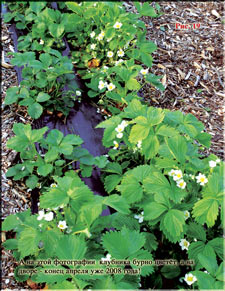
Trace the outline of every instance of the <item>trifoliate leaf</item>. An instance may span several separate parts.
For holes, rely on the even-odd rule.
[[[31,255],[38,251],[38,246],[40,239],[40,233],[35,229],[30,227],[26,227],[20,234],[20,236],[18,240],[18,249],[21,254],[21,256],[19,257],[23,258],[29,255]]]
[[[54,129],[50,131],[47,136],[46,141],[49,144],[53,146],[58,146],[62,140],[63,138],[63,133],[60,131],[56,129]]]
[[[177,130],[174,128],[167,125],[161,125],[158,129],[157,127],[156,134],[159,135],[169,137],[175,136],[179,134]]]
[[[188,250],[188,258],[192,260],[196,260],[195,261],[196,266],[199,262],[198,258],[198,254],[202,253],[205,247],[205,243],[201,241],[196,241],[198,242],[192,242],[189,247]]]
[[[133,126],[130,133],[129,140],[131,143],[135,143],[135,144],[140,140],[144,140],[148,135],[150,130],[150,126],[147,124],[145,125],[137,124]]]

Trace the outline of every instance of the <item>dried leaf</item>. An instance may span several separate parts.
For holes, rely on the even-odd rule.
[[[215,17],[220,18],[221,17],[219,13],[215,10],[213,10],[211,11],[212,15],[217,16]]]
[[[162,69],[165,70],[167,68],[161,64],[158,64],[157,67]]]
[[[30,279],[29,278],[26,282],[28,286],[32,289],[38,289],[38,285]]]
[[[92,60],[88,62],[88,67],[90,68],[94,67],[98,67],[100,65],[100,61],[97,59],[92,59]]]
[[[164,87],[166,85],[166,81],[167,79],[166,74],[165,74],[162,79],[161,82],[163,85]]]
[[[181,79],[184,79],[185,77],[185,73],[184,73],[178,68],[176,68],[177,71],[181,77]]]
[[[1,235],[1,239],[2,243],[6,241],[6,236],[5,232],[2,232]]]
[[[201,69],[201,66],[196,62],[193,63],[193,64],[196,68]]]

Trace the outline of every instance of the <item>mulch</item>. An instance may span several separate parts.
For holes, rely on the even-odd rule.
[[[206,155],[213,153],[223,159],[224,145],[224,139],[223,135],[224,125],[223,119],[224,113],[224,75],[223,56],[224,10],[222,2],[178,2],[163,2],[159,3],[164,14],[159,18],[142,17],[147,29],[147,38],[157,44],[158,48],[153,54],[154,63],[151,69],[152,73],[163,76],[161,80],[166,89],[162,92],[148,85],[143,88],[144,97],[150,106],[179,110],[185,113],[191,113],[204,123],[207,132],[212,135],[212,144],[210,149],[205,151]],[[14,69],[2,67],[2,189],[2,219],[11,214],[27,210],[30,206],[30,194],[23,183],[7,179],[5,175],[6,171],[13,163],[17,153],[6,148],[6,141],[13,136],[12,127],[15,122],[32,123],[31,119],[27,114],[24,108],[15,105],[11,106],[4,106],[4,98],[6,89],[17,84],[17,78]],[[25,289],[31,288],[24,283],[15,282],[13,271],[16,265],[10,251],[2,249],[2,290]],[[2,23],[2,44],[5,61],[9,63],[10,59],[6,52],[13,51],[13,45],[8,29],[9,25]],[[201,28],[185,30],[179,30],[175,28],[175,23],[188,24],[199,23]],[[132,2],[125,2],[126,9],[135,13],[136,9]],[[3,231],[2,236],[2,243],[7,237]]]

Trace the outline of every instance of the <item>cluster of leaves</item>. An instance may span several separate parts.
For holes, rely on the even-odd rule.
[[[204,289],[208,281],[212,289],[222,288],[222,264],[218,269],[217,260],[221,261],[223,254],[223,239],[219,237],[209,240],[212,227],[216,226],[221,236],[224,207],[223,203],[224,191],[223,175],[224,167],[223,163],[211,169],[208,162],[218,159],[214,154],[206,158],[202,154],[200,148],[210,146],[210,135],[204,132],[204,126],[191,114],[184,115],[179,111],[164,110],[143,105],[139,100],[133,100],[119,115],[112,117],[101,123],[96,127],[104,129],[103,144],[107,147],[113,146],[117,143],[119,147],[110,150],[109,155],[112,161],[105,166],[103,178],[106,191],[111,195],[117,194],[124,198],[124,203],[128,203],[133,215],[140,215],[142,210],[144,213],[142,226],[147,228],[151,234],[157,235],[159,230],[166,239],[166,243],[170,246],[179,242],[184,239],[191,243],[188,252],[188,258],[195,260],[195,273],[198,280],[197,284],[200,289]],[[172,168],[183,172],[183,179],[187,186],[180,189],[170,174]],[[123,131],[123,136],[118,139],[116,130],[123,119],[127,124]],[[207,177],[208,183],[203,186],[198,184],[195,177],[200,173]],[[169,278],[177,277],[180,273],[176,267]],[[192,217],[186,222],[184,212],[192,213]],[[211,254],[214,262],[214,269],[208,266]],[[204,268],[209,272],[209,275],[200,270]],[[178,254],[175,258],[179,259],[180,254]],[[165,269],[161,268],[162,275]],[[141,145],[137,148],[137,142]],[[195,243],[194,239],[200,240]]]
[[[95,165],[101,168],[105,166],[108,161],[105,156],[93,157],[86,149],[80,148],[83,141],[80,137],[74,134],[69,134],[64,137],[62,133],[56,129],[51,130],[45,138],[44,136],[48,129],[47,127],[32,130],[29,124],[26,125],[19,123],[13,125],[13,130],[16,135],[7,141],[7,147],[20,153],[20,158],[22,162],[17,164],[9,169],[6,175],[8,177],[13,177],[14,180],[19,180],[26,177],[26,184],[28,188],[33,189],[39,185],[39,188],[43,189],[47,185],[52,182],[53,182],[51,177],[56,176],[62,176],[65,171],[72,167],[71,164],[79,163],[82,177],[90,177],[92,173],[93,167]],[[38,147],[40,151],[36,151]]]
[[[83,79],[92,81],[86,84],[90,89],[88,92],[89,98],[100,96],[100,103],[104,103],[107,108],[115,114],[117,110],[111,106],[110,103],[123,105],[133,98],[135,93],[147,82],[164,91],[164,88],[158,80],[162,77],[149,74],[143,82],[143,80],[137,81],[136,78],[143,67],[135,63],[142,64],[150,68],[152,65],[153,59],[151,53],[155,51],[158,47],[152,42],[146,40],[146,34],[147,30],[143,21],[138,19],[143,16],[157,17],[161,14],[157,14],[154,8],[147,3],[142,4],[136,3],[139,13],[135,14],[126,12],[124,8],[119,3],[105,2],[85,2],[81,4],[74,2],[66,2],[67,8],[75,13],[72,16],[76,23],[73,27],[73,31],[67,35],[68,42],[72,45],[72,58],[77,68],[82,69],[77,71]],[[115,84],[115,90],[111,91],[105,88],[99,89],[98,85],[100,81]],[[115,26],[117,22],[122,27],[116,28]],[[110,51],[112,57],[107,56]]]
[[[35,119],[40,117],[44,109],[51,111],[60,111],[66,116],[67,116],[71,107],[73,107],[76,94],[77,84],[74,79],[73,66],[69,58],[61,55],[58,51],[49,48],[48,52],[41,53],[38,60],[34,52],[12,53],[14,57],[11,62],[14,66],[23,67],[22,74],[23,79],[21,82],[19,87],[12,87],[7,90],[5,102],[6,105],[17,103],[20,105],[28,107],[28,112],[31,117]],[[67,85],[69,90],[65,91],[62,89]]]

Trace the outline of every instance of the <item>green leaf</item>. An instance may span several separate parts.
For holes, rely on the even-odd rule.
[[[43,164],[45,165],[40,165],[37,170],[38,174],[45,177],[52,172],[53,168],[54,167],[50,164]]]
[[[217,280],[221,281],[225,281],[225,273],[224,262],[222,262],[217,270],[215,275]]]
[[[44,159],[46,163],[49,163],[56,160],[58,157],[58,148],[56,147],[51,148],[53,149],[47,150],[49,151],[45,154]]]
[[[120,191],[122,195],[127,201],[129,203],[133,203],[137,202],[141,200],[143,195],[143,191],[141,186],[137,179],[131,174],[133,173],[128,173],[123,179],[121,185],[117,186],[118,191]]]
[[[46,69],[48,69],[52,63],[52,57],[51,55],[47,53],[42,53],[44,54],[41,54],[39,58],[42,63]]]
[[[161,269],[162,270],[160,270],[163,276],[168,279],[172,279],[177,277],[179,276],[181,271],[179,266],[168,265],[164,265]]]
[[[138,90],[142,87],[141,86],[137,80],[133,78],[132,78],[128,80],[126,84],[126,86],[129,90],[133,91],[134,90]]]
[[[187,235],[193,238],[195,238],[201,240],[205,242],[206,240],[206,232],[203,227],[203,226],[200,225],[196,223],[192,222],[188,225],[187,234]]]
[[[179,162],[183,164],[186,160],[187,148],[187,144],[183,136],[176,136],[169,138],[165,138],[166,143],[171,153],[175,159],[179,161]]]
[[[170,137],[178,135],[178,131],[172,127],[171,127],[167,125],[163,125],[161,126],[156,130],[156,134],[159,135],[163,136]]]
[[[2,226],[2,230],[4,231],[8,231],[13,229],[17,229],[16,228],[20,223],[20,221],[16,214],[12,215],[7,216],[3,222]]]
[[[94,163],[97,167],[101,168],[105,168],[105,167],[109,162],[106,156],[98,156],[94,158]]]
[[[19,88],[17,87],[11,87],[7,89],[6,94],[5,101],[3,102],[7,105],[15,103],[18,101],[19,96],[18,91],[19,93]]]
[[[120,175],[122,175],[122,168],[120,164],[119,163],[111,162],[107,164],[106,169],[104,169],[105,172],[114,173]]]
[[[51,35],[55,38],[61,38],[64,32],[64,25],[62,24],[57,24],[53,23],[49,25],[49,31]]]
[[[40,240],[39,232],[35,229],[30,227],[26,227],[20,234],[20,236],[18,240],[18,249],[21,254],[21,258],[23,258],[29,255],[35,254],[38,250],[38,244]]]
[[[156,17],[159,15],[155,12],[155,9],[146,2],[146,3],[143,4],[141,11],[141,15],[145,16]]]
[[[46,2],[30,2],[30,7],[31,11],[35,12],[37,15],[45,6],[46,8]]]
[[[104,147],[108,147],[112,146],[112,143],[113,141],[116,137],[117,132],[115,130],[116,126],[121,122],[121,118],[117,116],[114,116],[102,122],[95,127],[98,128],[105,128],[104,132],[103,141],[102,139]]]
[[[160,193],[165,194],[170,193],[170,183],[162,173],[158,171],[153,171],[145,180],[144,178],[143,184],[144,188],[147,193]]]
[[[213,247],[208,246],[207,245],[202,253],[198,254],[198,258],[203,268],[205,268],[210,274],[214,276],[216,271],[218,267],[216,257],[216,255],[212,248]]]
[[[50,99],[52,97],[49,95],[45,93],[41,92],[40,92],[37,97],[36,101],[40,102],[44,102]]]
[[[160,80],[162,76],[157,76],[153,74],[148,74],[146,77],[146,81],[147,81],[154,86],[162,91],[166,90],[165,89],[165,88],[160,81]]]
[[[203,225],[205,223],[209,226],[207,227],[212,227],[215,223],[216,219],[218,215],[218,209],[219,205],[217,200],[216,199],[212,199],[208,198],[210,199],[202,199],[200,200],[196,203],[195,204],[193,208],[193,216],[195,217],[196,221]]]
[[[40,197],[40,207],[43,208],[55,208],[59,206],[64,204],[65,205],[69,202],[69,198],[66,193],[66,192],[56,188],[54,188],[49,191],[50,192],[45,192],[43,196],[42,194]]]
[[[129,137],[129,141],[132,143],[136,143],[141,140],[143,140],[148,136],[150,129],[151,128],[147,125],[143,125],[137,124],[133,126],[130,133]]]
[[[160,144],[158,139],[156,135],[153,135],[149,134],[147,138],[142,142],[142,147],[143,153],[147,159],[151,159],[151,158],[155,157],[159,150]]]
[[[65,136],[63,140],[63,143],[65,143],[73,145],[80,145],[84,142],[83,141],[78,135],[73,134],[69,134]]]
[[[28,112],[31,117],[35,119],[38,119],[41,115],[43,111],[43,107],[38,103],[34,103],[28,107]]]
[[[150,41],[143,43],[140,44],[140,50],[146,53],[151,53],[155,51],[156,49],[157,51],[157,46],[155,45],[156,44]]]
[[[150,252],[153,250],[156,250],[158,246],[157,238],[156,238],[154,234],[150,233],[146,233],[145,231],[144,235],[145,233],[145,237],[146,241],[144,247],[146,249]]]
[[[217,289],[219,288],[215,288],[215,279],[210,275],[204,272],[199,271],[195,271],[191,273],[196,276],[197,280],[197,282],[196,282],[199,288],[199,290],[208,290],[206,289],[213,290]]]
[[[221,237],[220,239],[219,237],[209,241],[208,244],[208,245],[212,247],[221,260],[224,260],[225,256],[224,251],[224,239]]]
[[[124,198],[116,194],[113,195],[111,195],[103,200],[103,204],[105,204],[115,209],[119,212],[123,214],[130,214],[129,205]]]
[[[208,148],[210,147],[211,143],[211,135],[207,133],[203,132],[204,133],[199,133],[195,138],[199,143]]]
[[[109,193],[113,191],[115,188],[120,182],[122,178],[122,176],[113,174],[114,175],[110,175],[105,178],[104,186],[106,191]]]
[[[66,260],[77,260],[82,259],[85,257],[86,249],[87,249],[85,241],[80,237],[74,236],[64,236],[58,240],[56,246],[56,250],[57,256],[59,259]]]
[[[196,241],[198,242],[192,242],[189,247],[188,250],[188,255],[189,259],[194,260],[195,260],[195,261],[196,267],[199,262],[198,258],[198,254],[202,253],[205,247],[205,246],[204,242],[200,241]]]
[[[93,222],[99,217],[102,212],[102,203],[99,202],[100,199],[98,199],[97,202],[90,203],[86,203],[80,210],[80,220],[87,225],[88,228],[90,228]],[[98,198],[100,198],[99,196]]]
[[[48,144],[58,146],[62,140],[63,138],[63,133],[60,131],[56,129],[54,129],[50,131],[46,139],[46,141]]]
[[[147,113],[147,119],[149,126],[157,125],[158,124],[162,123],[162,122],[164,118],[164,113],[162,109],[158,108],[149,107]]]
[[[161,204],[155,202],[151,202],[146,205],[144,205],[144,216],[146,220],[153,220],[157,218],[166,211],[168,210],[167,207]]]
[[[183,228],[185,224],[185,221],[183,212],[179,210],[175,209],[170,209],[163,218],[163,222],[164,228],[167,228],[168,232],[173,236],[178,236],[183,232]]]
[[[152,65],[153,58],[152,57],[149,53],[146,53],[141,51],[141,59],[144,64],[149,67],[153,66]]]
[[[37,186],[38,181],[38,177],[36,175],[32,175],[26,180],[26,184],[28,188],[33,189]]]
[[[120,259],[125,259],[135,253],[144,246],[145,240],[144,234],[137,231],[132,231],[129,229],[125,227],[123,227],[121,231],[113,231],[107,232],[104,236],[103,234],[102,241],[103,247],[110,253],[113,258]],[[120,246],[119,248],[117,247]]]
[[[3,247],[8,250],[14,250],[18,249],[18,240],[16,239],[8,239],[4,242],[3,243]]]
[[[92,167],[92,166],[81,164],[80,165],[81,173],[82,177],[91,177],[93,168]]]

